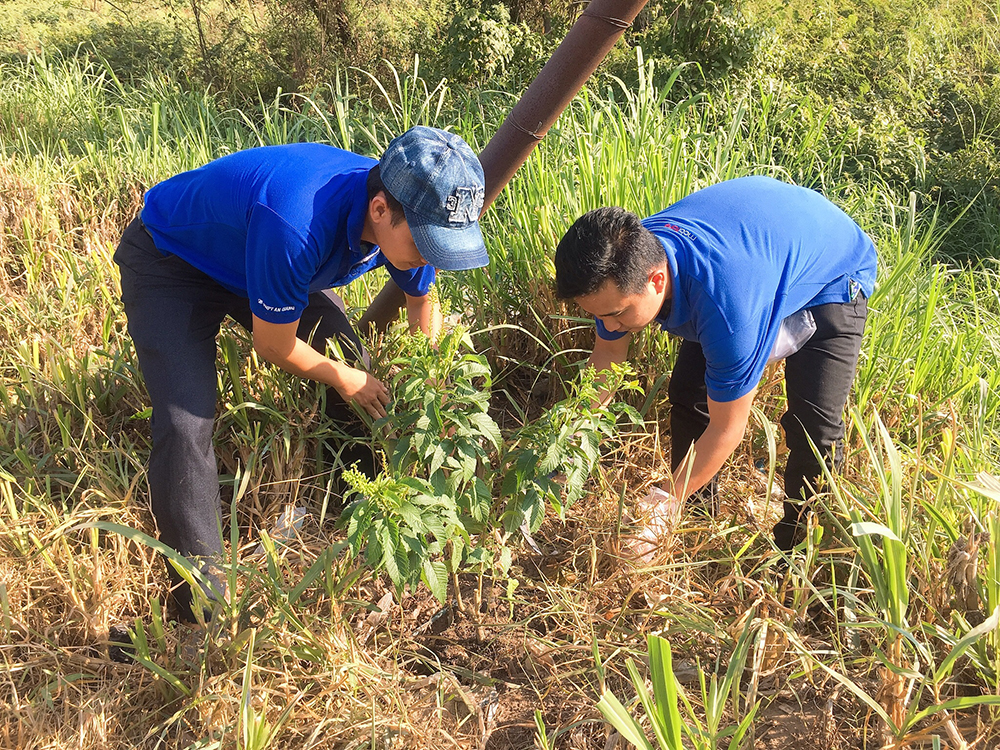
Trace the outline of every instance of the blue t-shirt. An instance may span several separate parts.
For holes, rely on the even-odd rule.
[[[360,241],[368,202],[366,182],[369,170],[377,163],[372,159],[323,144],[303,143],[247,149],[221,158],[157,184],[147,192],[141,218],[159,251],[180,257],[233,292],[249,299],[252,313],[271,324],[298,321],[312,292],[346,284],[372,269],[384,265],[393,279],[409,296],[425,296],[436,275],[432,265],[410,270],[396,270],[376,247]]]
[[[876,277],[876,253],[872,241],[842,210],[816,192],[761,176],[729,180],[693,193],[642,223],[663,242],[674,290],[656,319],[664,330],[702,345],[707,365],[706,382],[709,397],[718,402],[731,402],[751,392],[759,383],[783,319],[803,309],[829,303],[848,303],[858,292],[870,297]],[[622,337],[624,332],[610,332],[597,320],[598,336],[609,341]]]

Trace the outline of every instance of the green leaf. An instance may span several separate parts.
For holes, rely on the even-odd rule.
[[[380,539],[380,531],[384,530],[384,527],[375,528],[373,525],[365,535],[367,540],[365,551],[365,562],[371,568],[377,570],[380,565],[384,565],[383,560],[385,553],[385,549]]]
[[[672,658],[669,642],[658,636],[650,635],[647,641],[655,702],[655,715],[658,723],[662,728],[667,746],[671,748],[682,748],[681,739],[682,720],[679,712],[676,681],[672,669]]]
[[[401,547],[398,532],[391,525],[386,524],[379,531],[379,538],[382,548],[382,555],[381,562],[390,578],[397,588],[402,588],[406,580],[406,553]]]
[[[431,458],[428,473],[432,475],[436,474],[443,464],[447,456],[441,444],[438,444],[435,449]]]
[[[347,545],[343,542],[338,542],[328,547],[322,552],[314,563],[300,581],[288,594],[288,600],[290,604],[296,603],[304,591],[322,574],[323,574],[332,562],[342,552]]]
[[[473,482],[472,491],[472,502],[470,505],[470,511],[473,517],[478,521],[485,521],[492,506],[492,495],[489,488],[482,479],[476,477]]]
[[[912,724],[916,724],[921,721],[941,711],[957,711],[981,705],[1000,705],[1000,696],[996,695],[986,695],[982,696],[969,696],[952,699],[941,704],[933,705],[919,712],[913,717]]]
[[[417,533],[423,533],[427,531],[427,526],[421,514],[412,502],[403,502],[396,510],[396,512],[404,524],[405,524],[413,531]]]
[[[546,450],[543,458],[538,468],[540,474],[546,474],[558,470],[565,456],[565,449],[561,440],[556,440],[549,445]]]
[[[502,442],[503,442],[500,430],[496,422],[486,413],[480,412],[470,415],[469,420],[472,426],[476,428],[482,436],[486,438],[498,451]]]
[[[126,538],[149,547],[160,554],[191,584],[198,584],[211,585],[211,581],[206,578],[199,568],[186,557],[162,542],[132,527],[105,521],[94,521],[78,525],[74,528],[81,529],[95,528],[118,534]]]
[[[545,507],[543,498],[538,491],[537,486],[532,486],[528,491],[522,501],[522,510],[530,533],[534,534],[541,527],[545,514]]]
[[[625,740],[640,750],[655,750],[654,746],[649,742],[638,723],[627,711],[617,698],[612,693],[605,693],[597,704],[598,709],[604,717],[619,733]],[[680,746],[669,750],[683,750]]]
[[[574,467],[567,473],[565,483],[562,489],[566,496],[565,503],[568,506],[580,499],[583,495],[585,490],[586,481],[589,477],[590,472],[585,470],[581,467]],[[558,487],[555,487],[555,493],[558,497]]]
[[[650,694],[645,682],[632,659],[627,659],[626,666],[646,715],[650,719],[660,747],[670,747],[666,728],[656,710],[654,699]]]
[[[447,597],[447,590],[448,578],[447,569],[443,561],[438,561],[424,560],[422,567],[422,578],[428,588],[438,601],[443,604]]]
[[[968,632],[965,636],[960,639],[941,663],[935,672],[936,679],[941,680],[948,676],[955,662],[968,648],[985,635],[989,634],[1000,625],[1000,605],[993,612],[991,616],[982,623]]]
[[[593,467],[599,459],[598,437],[596,433],[588,431],[582,434],[580,447],[589,462],[589,467]]]

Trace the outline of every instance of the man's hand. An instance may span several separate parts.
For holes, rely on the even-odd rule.
[[[266,360],[293,374],[333,386],[345,401],[354,402],[374,419],[386,416],[385,406],[390,402],[389,394],[384,385],[370,374],[324,356],[296,336],[298,321],[284,324],[273,324],[253,316],[253,341],[255,350]]]
[[[441,310],[435,295],[428,294],[421,297],[415,297],[405,294],[408,324],[410,332],[414,333],[419,330],[432,339],[436,339],[442,328],[443,322]]]
[[[339,384],[334,386],[346,402],[353,402],[375,419],[387,416],[385,406],[390,402],[389,392],[381,382],[369,373],[355,368],[345,367],[339,378]]]

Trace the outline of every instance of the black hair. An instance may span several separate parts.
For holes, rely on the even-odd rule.
[[[380,192],[384,193],[388,205],[390,210],[392,226],[396,226],[405,219],[405,216],[402,205],[389,191],[385,186],[382,180],[380,172],[380,165],[376,164],[368,173],[366,184],[369,205],[374,197]]]
[[[647,281],[649,272],[665,264],[665,252],[661,243],[641,222],[635,214],[618,207],[606,207],[587,212],[570,227],[558,244],[555,255],[556,291],[558,298],[568,300],[591,294],[600,289],[608,279],[612,280],[625,295],[639,292]]]

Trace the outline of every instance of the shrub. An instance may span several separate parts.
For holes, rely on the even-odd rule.
[[[381,435],[388,465],[373,481],[350,469],[343,475],[355,498],[343,513],[351,550],[374,569],[384,569],[397,588],[424,582],[440,601],[446,597],[448,575],[468,566],[484,571],[498,564],[503,575],[512,557],[506,541],[519,534],[531,534],[541,526],[548,505],[563,519],[566,509],[583,496],[586,482],[598,465],[600,441],[615,437],[617,416],[640,421],[633,409],[622,402],[599,408],[596,374],[589,369],[568,396],[535,421],[515,431],[506,441],[489,412],[492,374],[484,356],[473,353],[469,334],[459,327],[441,336],[435,345],[422,334],[404,336],[401,351],[391,364],[400,368],[392,383],[396,397],[386,417],[375,422],[375,431]],[[637,390],[621,367],[607,375],[607,385],[615,390]]]
[[[152,72],[162,74],[168,71],[174,76],[185,78],[194,70],[197,63],[196,42],[190,30],[181,25],[160,18],[147,18],[135,23],[124,23],[116,20],[106,23],[90,23],[86,25],[55,29],[49,36],[47,46],[69,57],[78,53],[94,61],[102,61],[121,80],[137,84]]]
[[[525,77],[531,74],[545,62],[548,44],[542,35],[530,29],[527,24],[512,22],[510,12],[503,3],[483,5],[474,4],[466,8],[459,7],[445,32],[445,38],[438,58],[437,69],[462,83],[481,85],[492,79]]]

